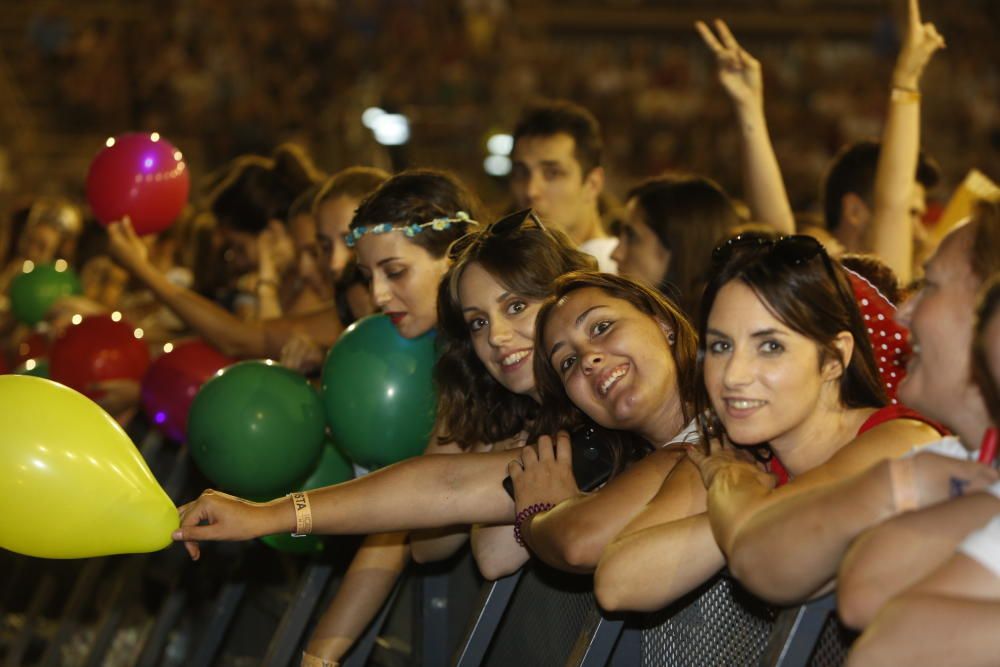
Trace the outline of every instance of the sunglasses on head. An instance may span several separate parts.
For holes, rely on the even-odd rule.
[[[804,235],[796,235],[776,237],[763,234],[746,233],[738,235],[729,239],[714,249],[712,253],[712,260],[714,264],[719,265],[726,263],[737,252],[758,250],[762,252],[766,251],[769,256],[791,265],[798,265],[813,259],[819,255],[823,255],[825,263],[829,264],[829,258],[820,242],[812,236]]]
[[[547,229],[532,209],[528,208],[508,215],[487,226],[483,232],[479,233],[473,232],[455,241],[449,249],[449,258],[454,260],[471,245],[478,240],[483,240],[492,236],[497,237],[505,237],[520,229],[526,221],[534,222],[542,232],[548,233]]]
[[[850,289],[845,287],[830,257],[821,243],[813,237],[808,235],[772,236],[761,234],[748,233],[735,236],[715,248],[712,253],[712,263],[717,269],[728,262],[735,254],[743,252],[758,253],[766,261],[777,261],[789,266],[799,266],[821,256],[827,276],[831,279],[849,311],[857,308],[855,299]]]

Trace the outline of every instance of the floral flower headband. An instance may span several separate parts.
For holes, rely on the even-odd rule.
[[[399,231],[411,238],[429,228],[435,231],[445,231],[454,224],[466,224],[479,225],[477,221],[471,219],[468,213],[459,210],[453,217],[436,218],[428,222],[405,225],[397,225],[393,223],[381,223],[357,227],[344,235],[345,244],[350,248],[354,248],[360,238],[368,234],[381,234],[394,231]]]

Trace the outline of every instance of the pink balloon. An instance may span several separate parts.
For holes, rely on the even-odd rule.
[[[86,187],[88,201],[97,219],[105,225],[128,216],[136,232],[141,235],[159,232],[170,226],[182,212],[187,201],[190,185],[188,170],[180,151],[156,133],[128,133],[108,140],[107,146],[96,155],[89,168]]]
[[[171,439],[178,442],[186,440],[187,423],[191,405],[201,385],[220,370],[235,362],[204,342],[194,339],[176,343],[171,351],[163,354],[149,367],[142,385],[142,405],[146,414],[159,429]]]

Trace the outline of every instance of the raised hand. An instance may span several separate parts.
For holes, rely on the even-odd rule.
[[[907,24],[903,45],[898,57],[893,75],[893,87],[916,91],[923,71],[933,54],[946,46],[944,38],[940,35],[933,23],[922,23],[918,0],[909,0]]]
[[[148,258],[148,248],[145,243],[134,230],[129,218],[125,217],[120,221],[109,224],[107,230],[109,241],[108,247],[111,255],[120,265],[131,273],[135,273],[144,268],[150,266]]]
[[[324,360],[324,350],[307,334],[295,332],[282,347],[280,358],[280,363],[284,366],[300,373],[306,374],[320,367]]]
[[[705,43],[713,53],[717,59],[719,80],[737,107],[763,106],[763,83],[760,63],[741,47],[724,21],[717,19],[714,23],[718,38],[704,21],[696,21],[695,26]]]

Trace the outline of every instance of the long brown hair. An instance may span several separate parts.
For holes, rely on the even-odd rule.
[[[552,294],[540,308],[536,322],[535,348],[533,360],[537,391],[541,402],[541,410],[534,430],[541,434],[574,427],[583,421],[583,414],[570,400],[558,374],[549,363],[543,340],[544,329],[555,305],[569,294],[577,290],[590,287],[600,289],[610,297],[626,301],[643,313],[670,327],[677,337],[670,349],[676,369],[677,383],[685,421],[692,419],[695,389],[697,381],[696,357],[698,346],[695,331],[680,308],[654,289],[624,277],[594,272],[574,272],[561,277],[555,284]]]
[[[733,281],[738,281],[750,288],[773,315],[793,330],[813,341],[819,348],[820,368],[831,359],[841,360],[833,341],[842,331],[850,332],[854,340],[853,353],[840,378],[839,401],[846,408],[879,407],[887,405],[888,399],[880,380],[864,322],[843,269],[830,259],[822,245],[812,237],[800,236],[778,238],[750,234],[736,237],[719,247],[713,255],[713,274],[704,292],[699,319],[698,377],[703,379],[699,382],[696,404],[706,435],[717,435],[723,432],[722,425],[712,407],[703,378],[706,333],[709,315],[720,288]],[[802,252],[794,255],[795,245],[802,246]]]
[[[438,298],[438,342],[441,353],[434,370],[438,394],[437,431],[442,442],[455,441],[465,448],[479,442],[496,443],[517,434],[534,418],[539,407],[531,397],[515,394],[504,387],[489,373],[475,353],[459,297],[459,283],[466,269],[473,263],[479,264],[509,291],[524,298],[540,300],[549,296],[553,282],[562,274],[579,269],[596,269],[596,262],[591,256],[576,249],[564,233],[523,222],[513,229],[503,231],[491,227],[470,233],[455,244],[453,264],[440,284]]]
[[[705,177],[690,175],[668,175],[647,180],[630,190],[626,196],[626,201],[634,199],[646,224],[670,253],[670,261],[660,287],[666,293],[670,293],[670,285],[679,290],[679,303],[686,313],[695,318],[702,288],[707,280],[707,269],[712,249],[734,231],[740,220],[732,201],[719,185]]]

